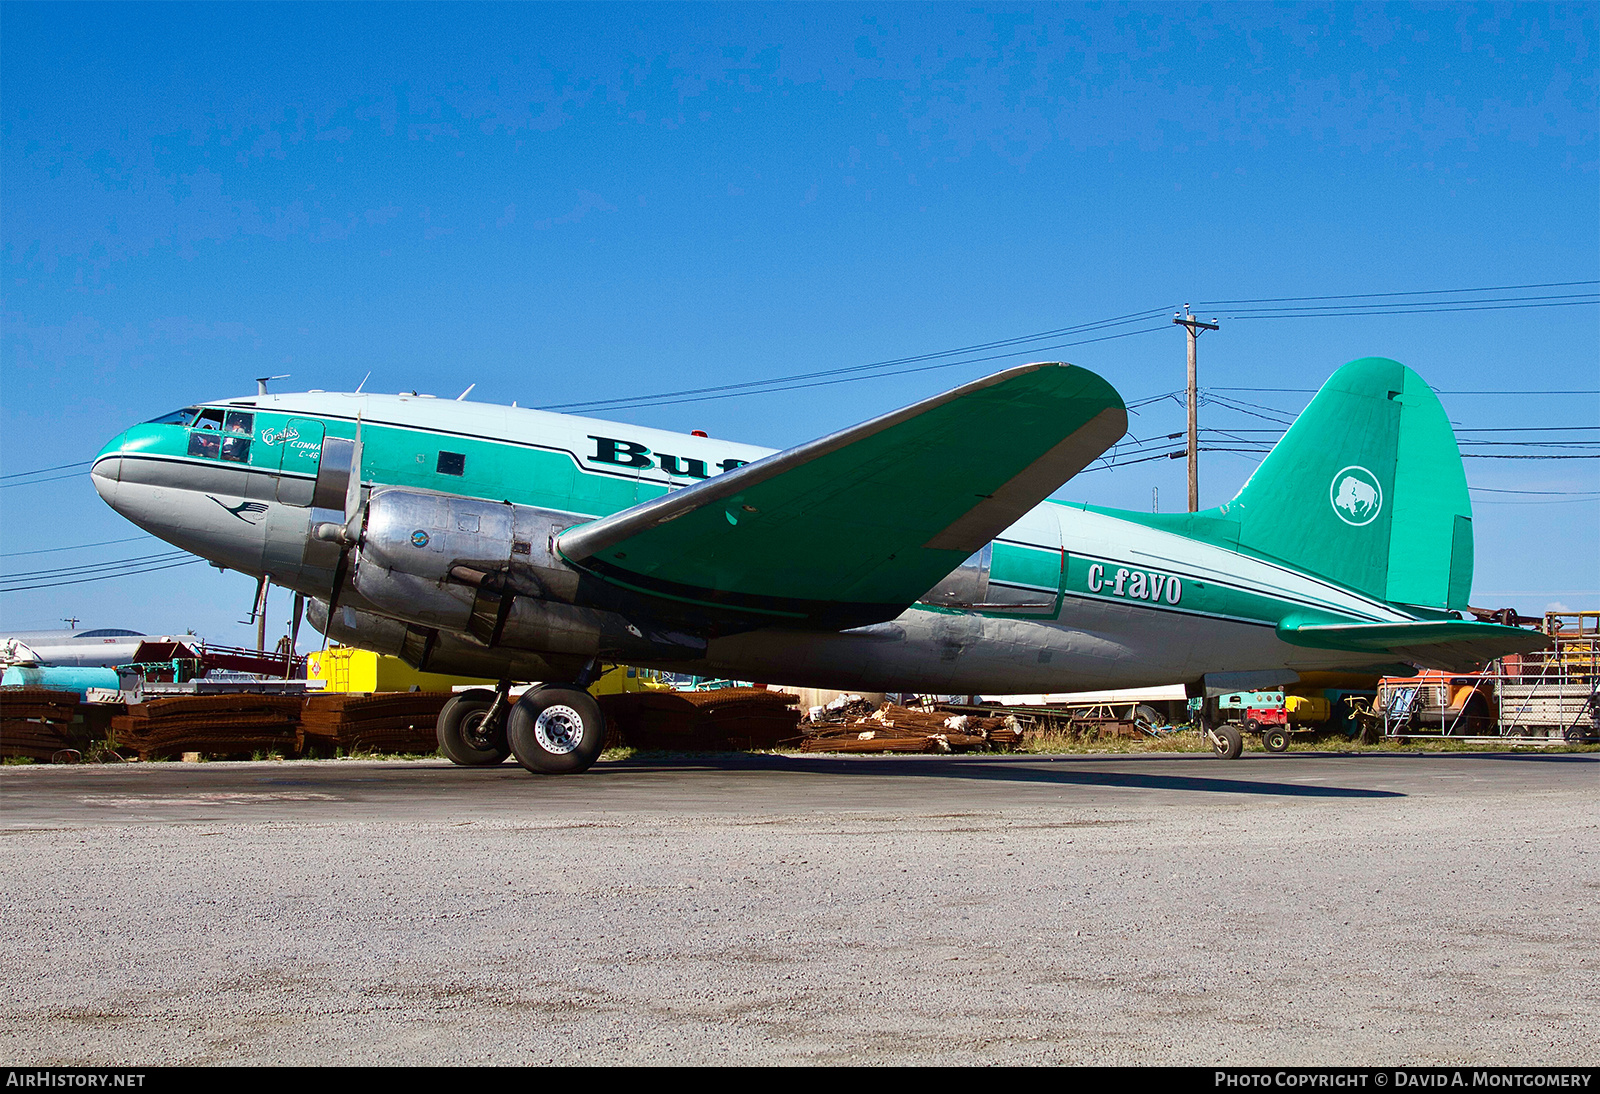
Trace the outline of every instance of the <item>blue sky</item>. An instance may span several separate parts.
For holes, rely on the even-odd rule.
[[[1185,341],[1166,315],[1179,303],[1574,282],[1600,279],[1600,179],[1596,179],[1600,27],[1593,5],[1402,6],[776,5],[103,5],[0,4],[0,423],[5,475],[85,459],[124,426],[199,399],[248,393],[255,375],[290,373],[280,388],[411,390],[541,406],[790,375],[970,346],[1151,309],[1157,320],[1094,333],[1148,332],[1060,349],[1063,338],[942,359],[940,369],[736,398],[624,408],[600,416],[785,447],[1023,359],[1067,359],[1102,373],[1132,402],[1183,386]],[[1600,390],[1600,306],[1274,320],[1231,318],[1201,340],[1202,386],[1291,414],[1314,388],[1345,360],[1376,353],[1406,362],[1442,391]],[[1600,491],[1600,460],[1468,460],[1479,552],[1475,604],[1600,607],[1600,499],[1491,490]],[[45,627],[62,617],[244,642],[251,581],[196,568],[0,597],[0,623]],[[0,491],[5,573],[125,557],[141,543],[43,555],[14,554],[134,535],[79,476]],[[1600,395],[1442,395],[1461,428],[1600,425]],[[1182,508],[1182,460],[1084,473],[1062,495],[1131,508]],[[1247,454],[1208,453],[1202,463],[1202,505],[1225,501],[1254,466]],[[1180,430],[1183,409],[1170,400],[1139,408],[1134,436]],[[1208,402],[1202,425],[1270,429],[1272,421]]]

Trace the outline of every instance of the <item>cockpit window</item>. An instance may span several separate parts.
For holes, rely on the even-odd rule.
[[[195,412],[190,427],[188,456],[242,463],[249,461],[254,416],[251,412],[225,411],[219,408],[190,408]]]
[[[197,411],[197,407],[187,407],[151,420],[144,424],[158,424],[187,425]]]
[[[248,462],[249,452],[251,441],[249,437],[243,437],[235,435],[226,435],[222,440],[220,448],[220,458],[226,461],[241,462]]]

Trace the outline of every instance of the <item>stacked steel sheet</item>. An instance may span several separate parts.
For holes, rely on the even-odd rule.
[[[845,716],[812,721],[803,727],[802,752],[906,752],[910,753],[961,752],[980,750],[1010,750],[1020,742],[1022,736],[1011,719],[1002,717],[986,718],[937,710],[921,710],[887,703],[865,717],[847,707]]]
[[[16,688],[8,687],[0,690],[0,757],[24,757],[38,760],[75,759],[85,744],[81,728],[75,730],[74,722],[78,720],[80,698],[76,692],[26,687]]]
[[[382,694],[344,693],[307,696],[301,718],[306,750],[330,755],[337,751],[351,752],[366,751],[412,753],[431,753],[437,750],[436,724],[439,713],[452,694],[445,692],[398,692]]]
[[[215,755],[246,755],[265,751],[295,756],[300,750],[299,718],[302,699],[297,696],[239,693],[235,694],[178,696],[129,705],[127,714],[110,719],[113,742],[118,748],[133,749],[141,759],[165,758],[191,751]]]
[[[690,750],[740,750],[771,749],[798,736],[799,712],[795,709],[796,695],[757,688],[727,688],[701,692],[642,692],[603,696],[598,699],[611,730],[610,744],[647,749]]]

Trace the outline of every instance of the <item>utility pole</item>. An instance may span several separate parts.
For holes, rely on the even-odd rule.
[[[1188,415],[1187,449],[1188,469],[1188,512],[1198,512],[1198,441],[1197,418],[1198,393],[1197,376],[1197,341],[1201,330],[1218,330],[1219,326],[1214,318],[1210,323],[1200,320],[1189,313],[1189,304],[1185,303],[1183,315],[1174,314],[1173,323],[1187,327],[1188,337],[1187,401]]]

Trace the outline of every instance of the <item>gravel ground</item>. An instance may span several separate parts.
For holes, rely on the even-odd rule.
[[[1482,757],[1300,757],[1238,763],[1172,756],[927,764],[862,759],[601,766],[583,779],[537,780],[503,768],[488,776],[427,764],[287,763],[2,771],[0,1058],[12,1065],[305,1063],[1592,1064],[1600,1021],[1600,958],[1593,947],[1600,893],[1600,761],[1584,755],[1522,764]]]

